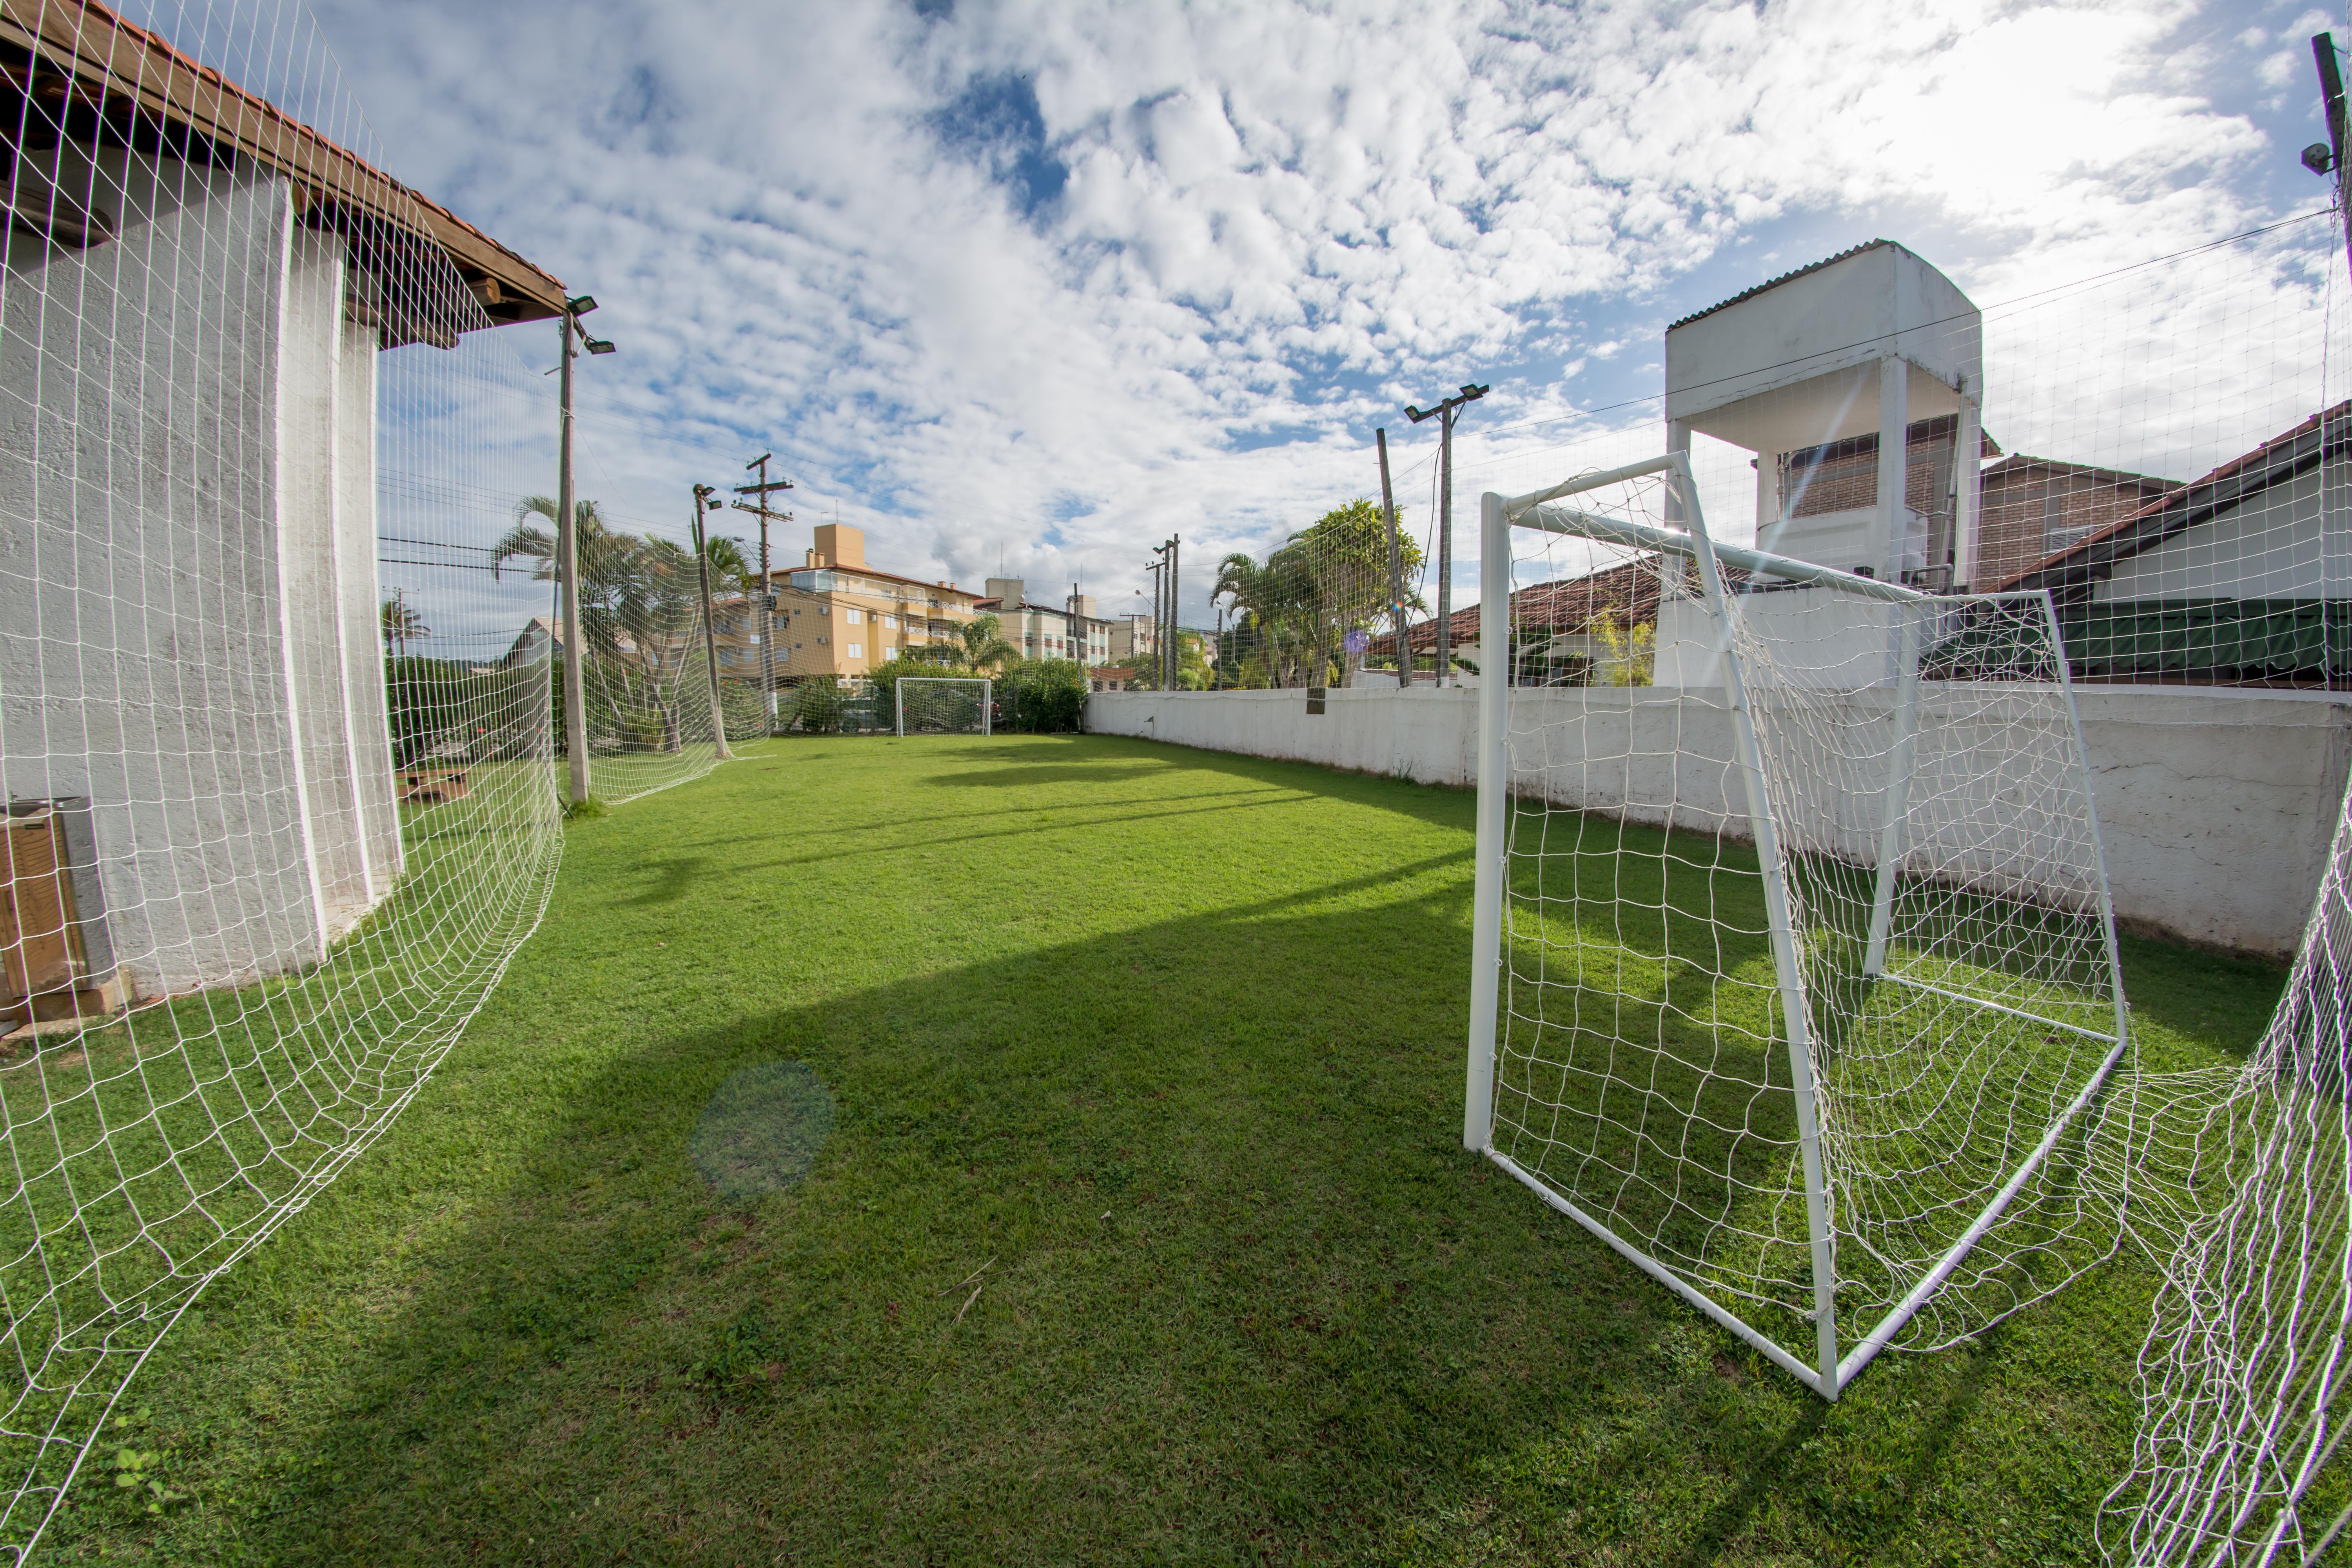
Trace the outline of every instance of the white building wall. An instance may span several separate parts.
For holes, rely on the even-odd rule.
[[[2109,579],[2095,587],[2094,602],[2111,603],[2163,598],[2315,599],[2327,596],[2323,588],[2322,471],[2315,468],[2284,484],[2274,484],[2241,505],[2184,531],[2158,546],[2117,563]],[[2327,482],[2337,497],[2352,480],[2352,463],[2339,458],[2328,464]],[[2335,595],[2345,596],[2348,585],[2338,581]]]
[[[291,339],[289,325],[332,348],[338,321],[316,267],[288,288],[296,237],[288,185],[278,179],[149,161],[117,151],[62,174],[115,218],[118,238],[80,253],[9,232],[0,279],[0,781],[13,796],[89,796],[110,942],[136,995],[151,997],[299,968],[319,958],[324,886],[369,896],[346,840],[305,831],[322,819],[356,833],[351,747],[297,748],[299,715],[342,685],[334,557],[333,364]],[[342,794],[305,800],[301,781],[312,763]],[[341,734],[341,710],[316,729]]]
[[[376,396],[378,344],[375,331],[346,321],[341,324],[336,399],[335,516],[344,661],[345,729],[350,738],[371,904],[387,896],[404,868],[393,767],[380,612],[382,598],[376,541]]]
[[[2126,924],[2209,944],[2276,956],[2298,943],[2352,763],[2352,705],[2324,693],[2085,687],[2076,690],[2116,912]],[[1465,787],[1475,784],[1476,696],[1469,691],[1332,689],[1325,716],[1307,717],[1302,691],[1093,694],[1087,707],[1087,730]],[[1702,829],[1735,820],[1726,802],[1734,800],[1728,719],[1707,693],[1665,693],[1655,688],[1590,688],[1514,692],[1514,729],[1540,737],[1558,803],[1660,824],[1674,803],[1678,826]],[[1982,787],[1990,800],[2020,782],[1989,774]],[[2018,831],[2040,832],[2022,796]]]

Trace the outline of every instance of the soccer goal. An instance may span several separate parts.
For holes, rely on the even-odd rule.
[[[1709,541],[1686,457],[1673,455],[1517,497],[1483,497],[1477,858],[1465,1142],[1828,1399],[1884,1349],[1945,1345],[2046,1294],[2114,1248],[2114,1207],[2076,1183],[2076,1156],[2129,1039],[2104,866],[2067,672],[2047,595],[1942,595]],[[1635,668],[1623,650],[1653,635]]]
[[[992,682],[985,678],[903,678],[896,682],[897,734],[900,736],[925,734],[988,734],[992,733]]]

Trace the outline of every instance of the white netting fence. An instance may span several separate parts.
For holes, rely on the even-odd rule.
[[[555,281],[394,183],[318,32],[299,6],[155,7],[141,30],[98,5],[47,0],[0,17],[10,172],[0,303],[0,515],[10,542],[0,566],[0,769],[6,785],[5,1038],[0,1040],[0,1556],[17,1560],[36,1539],[128,1377],[203,1286],[301,1208],[416,1095],[541,915],[559,853],[547,584],[490,569],[526,496],[549,487],[555,430],[553,388],[489,329],[549,310]],[[694,744],[693,707],[653,681],[654,706],[675,713],[682,748]],[[666,600],[642,626],[660,637],[681,622]]]
[[[2163,1188],[2141,1194],[2137,1228],[2165,1268],[2162,1287],[2140,1361],[2143,1407],[2130,1473],[2106,1501],[2100,1528],[2109,1556],[2136,1564],[2252,1564],[2316,1562],[2341,1540],[2352,1513],[2352,1474],[2340,1449],[2352,1408],[2346,1397],[2347,1333],[2352,1333],[2352,794],[2346,796],[2315,908],[2284,999],[2256,1050],[2238,1070],[2148,1077],[2137,1085],[2133,1136],[2117,1142],[2116,1163],[2163,1174]]]

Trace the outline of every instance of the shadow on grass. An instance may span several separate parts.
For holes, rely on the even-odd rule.
[[[325,1436],[282,1465],[283,1488],[237,1532],[269,1562],[550,1562],[1253,1560],[1378,1555],[1488,1484],[1496,1457],[1606,1426],[1615,1448],[1709,1500],[1696,1510],[1589,1515],[1662,1556],[1738,1532],[1793,1452],[1836,1415],[1771,1374],[1741,1370],[1695,1316],[1457,1145],[1465,852],[1383,873],[1161,928],[1049,949],[647,1041],[590,1084],[510,1187],[483,1205],[353,1367]],[[802,1186],[740,1206],[721,1203],[696,1175],[687,1144],[704,1103],[730,1075],[767,1060],[808,1063],[839,1103],[839,1127]],[[1927,1463],[1945,1440],[1931,1412],[1906,1439]],[[1393,902],[1328,912],[1376,886],[1403,889]],[[1695,1371],[1674,1348],[1696,1333],[1709,1349]]]
[[[1919,1542],[1937,1521],[1962,1544],[1991,1540],[1996,1517],[2036,1517],[2016,1486],[1922,1503],[1991,1444],[2098,1468],[2117,1458],[2070,1386],[2033,1387],[2024,1426],[2002,1428],[1978,1392],[2003,1363],[1990,1351],[1873,1370],[1837,1408],[1825,1407],[1458,1144],[1470,858],[1465,845],[1378,873],[688,1029],[633,1020],[643,1037],[574,1084],[504,1189],[487,1193],[409,1268],[331,1376],[331,1411],[272,1438],[270,1390],[239,1389],[188,1446],[202,1509],[155,1527],[165,1561],[598,1563],[1432,1560],[1592,1556],[1696,1563],[1738,1550],[1805,1561],[1961,1554]],[[802,1062],[831,1090],[839,1120],[801,1185],[741,1205],[720,1202],[694,1171],[688,1142],[713,1092],[745,1068]],[[1465,829],[1468,795],[1187,752],[1191,770],[1337,797]],[[645,901],[671,872],[657,859],[597,889],[607,907]],[[2142,1318],[2091,1348],[2126,1377]],[[207,1486],[208,1443],[236,1477]]]

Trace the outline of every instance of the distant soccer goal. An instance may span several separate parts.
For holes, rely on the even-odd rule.
[[[1931,596],[1895,584],[1710,542],[1685,458],[1671,456],[1513,499],[1484,497],[1476,892],[1465,1142],[1830,1399],[1884,1348],[1944,1345],[2039,1298],[2114,1248],[2113,1204],[2084,1197],[2067,1173],[2129,1039],[2104,865],[2054,615],[2045,595]]]
[[[906,678],[896,681],[897,734],[900,736],[929,734],[988,734],[992,733],[992,682],[986,679],[959,678]]]

